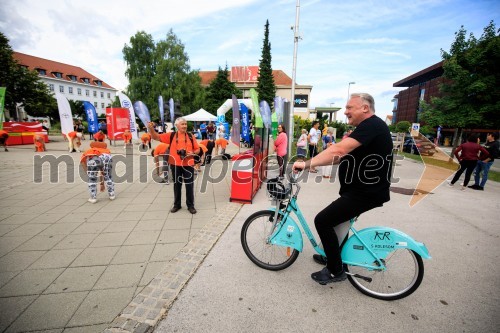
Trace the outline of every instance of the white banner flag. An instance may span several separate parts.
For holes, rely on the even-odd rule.
[[[130,125],[130,131],[132,134],[133,139],[138,139],[138,127],[135,121],[135,113],[132,102],[130,100],[128,96],[121,92],[118,92],[117,94],[119,98],[121,106],[121,107],[126,108],[129,110]]]
[[[74,131],[73,123],[73,119],[71,109],[69,102],[66,97],[59,93],[56,93],[56,99],[57,101],[60,118],[61,128],[61,133],[66,135],[67,134],[73,131]]]

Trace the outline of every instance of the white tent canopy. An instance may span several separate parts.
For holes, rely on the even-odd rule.
[[[202,108],[201,109],[191,114],[182,117],[188,121],[216,121],[217,117],[211,114],[207,111]]]

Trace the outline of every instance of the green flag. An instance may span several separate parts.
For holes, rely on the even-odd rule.
[[[277,138],[278,130],[278,119],[277,112],[273,112],[275,113],[272,113],[271,118],[272,124],[271,122],[272,132],[273,139],[275,139]]]
[[[4,105],[6,89],[5,87],[0,87],[0,129],[3,129],[3,122],[5,121],[4,112]]]
[[[260,110],[257,91],[253,88],[251,88],[250,91],[250,96],[252,101],[253,109],[255,117],[255,126],[258,128],[263,128],[263,122]]]

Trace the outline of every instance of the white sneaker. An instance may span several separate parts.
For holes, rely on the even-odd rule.
[[[97,202],[97,199],[95,198],[89,198],[88,201],[89,202],[93,204]]]
[[[113,192],[110,196],[109,194],[109,199],[111,200],[115,200],[116,196]]]
[[[449,184],[446,184],[450,187],[453,187],[455,185],[451,183],[451,181],[446,182]]]
[[[466,189],[466,187],[464,186],[462,186],[461,191],[465,191]]]

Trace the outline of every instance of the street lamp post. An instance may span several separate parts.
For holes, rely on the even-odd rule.
[[[296,10],[295,25],[292,27],[294,36],[294,45],[293,60],[292,77],[291,98],[290,115],[289,122],[289,126],[288,133],[289,131],[288,142],[288,152],[287,156],[289,157],[291,154],[291,149],[293,142],[293,135],[294,131],[293,127],[294,123],[294,114],[295,92],[296,77],[297,55],[298,43],[300,38],[299,27],[300,4],[300,0],[296,0]]]
[[[351,84],[355,84],[357,82],[349,82],[348,85],[348,91],[346,104],[346,106],[349,100],[350,94],[350,86]],[[347,115],[345,118],[345,123],[347,123]]]

